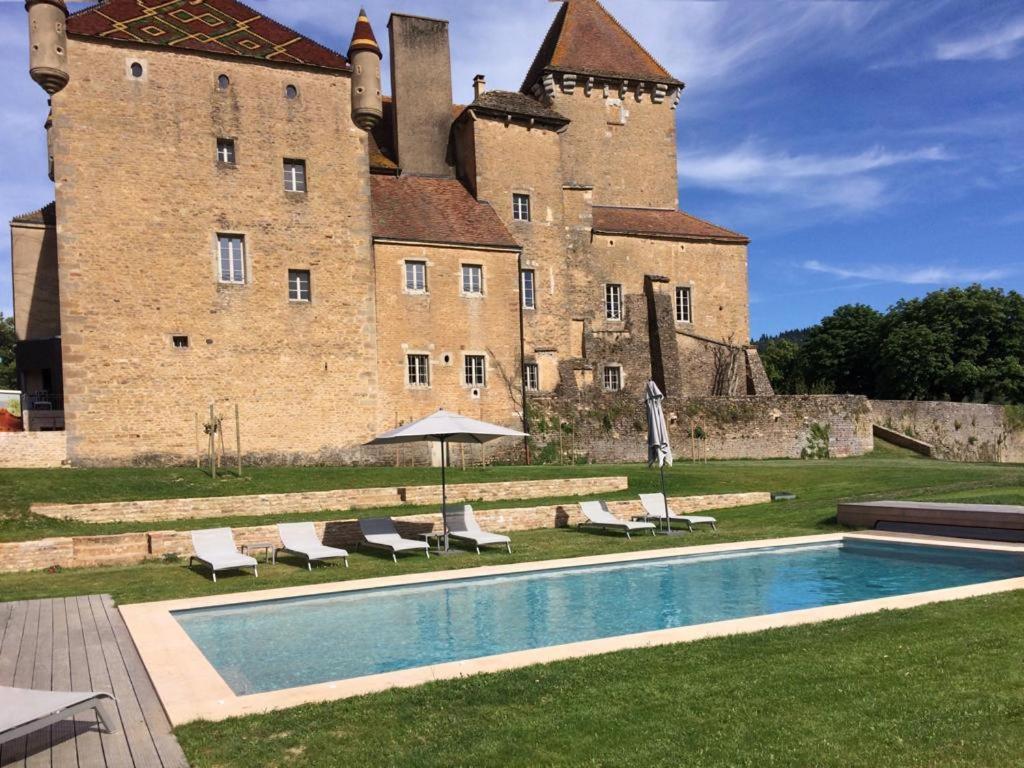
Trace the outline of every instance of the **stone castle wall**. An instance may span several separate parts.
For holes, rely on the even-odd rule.
[[[996,405],[944,402],[888,401],[874,400],[870,402],[874,423],[931,445],[933,457],[952,461],[1024,463],[1024,424],[1015,423],[1005,407]]]

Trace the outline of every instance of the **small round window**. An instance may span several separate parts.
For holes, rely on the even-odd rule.
[[[138,62],[133,62],[130,67],[131,75],[135,78],[142,78],[144,71],[143,65]]]
[[[228,76],[222,73],[218,78],[218,89],[222,91],[226,91],[230,85],[230,80]]]
[[[298,95],[298,90],[296,86],[289,84],[285,90],[285,94],[287,99],[292,100],[296,99]]]

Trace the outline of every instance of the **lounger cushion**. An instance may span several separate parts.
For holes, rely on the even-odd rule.
[[[289,551],[297,552],[304,555],[311,560],[317,560],[333,558],[343,558],[348,557],[348,552],[343,549],[334,548],[321,545],[322,546],[305,548],[301,550],[295,549],[289,549]]]
[[[506,544],[511,542],[510,537],[504,535],[485,532],[458,531],[450,530],[448,534],[452,537],[472,541],[480,545],[493,544]]]
[[[4,687],[0,686],[0,744],[5,741],[4,736],[17,728],[58,715],[63,711],[79,705],[94,701],[107,700],[111,698],[108,694],[100,694],[93,692],[53,692]]]
[[[257,560],[250,556],[237,553],[233,555],[228,554],[220,555],[204,555],[196,554],[196,558],[207,564],[215,570],[219,570],[239,568],[254,567],[258,566]]]

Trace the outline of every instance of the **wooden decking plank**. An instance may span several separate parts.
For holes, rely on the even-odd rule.
[[[93,691],[80,608],[81,598],[69,598],[66,602],[66,611],[69,635],[69,661],[73,691]],[[105,768],[106,764],[98,730],[97,716],[93,711],[77,715],[74,720],[77,735],[75,742],[79,768]]]
[[[179,744],[174,736],[168,719],[147,671],[143,663],[122,616],[109,595],[103,595],[102,601],[109,620],[114,637],[134,686],[141,710],[146,721],[163,768],[188,768],[188,762]]]
[[[52,605],[53,627],[52,690],[69,691],[73,690],[72,685],[70,647],[70,641],[67,616],[67,600],[54,600]],[[75,768],[78,764],[76,742],[76,725],[74,719],[66,719],[51,727],[51,768]]]
[[[109,613],[101,596],[95,595],[90,598],[113,692],[118,701],[118,706],[127,746],[130,751],[133,764],[139,768],[162,768],[160,759],[153,741],[149,726],[140,706],[136,688],[130,676],[111,626]]]
[[[5,602],[0,604],[0,647],[2,647],[3,641],[15,603]]]
[[[17,653],[13,683],[13,687],[24,688],[31,688],[34,671],[40,615],[43,600],[29,601],[24,630]],[[12,741],[4,745],[3,755],[0,759],[0,766],[23,766],[25,761],[27,744],[30,737],[26,736]]]
[[[7,622],[3,640],[0,646],[0,685],[11,687],[13,684],[16,666],[28,612],[28,602],[19,602],[14,604]]]
[[[40,610],[36,641],[35,658],[32,679],[29,687],[36,690],[52,691],[52,661],[54,640],[53,631],[53,600],[42,600],[40,604]],[[26,745],[26,768],[50,768],[50,727],[36,731],[28,735]]]
[[[92,689],[94,691],[113,694],[113,687],[98,630],[97,621],[92,601],[89,597],[79,597],[77,601],[79,606]],[[101,730],[100,739],[106,764],[114,768],[132,765],[131,753],[128,747],[125,728],[120,716],[121,702],[119,701],[113,715],[119,727],[118,733],[110,734]]]

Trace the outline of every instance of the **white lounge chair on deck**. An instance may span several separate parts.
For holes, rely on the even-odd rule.
[[[468,541],[476,547],[476,554],[480,554],[480,547],[493,544],[506,546],[509,554],[512,554],[511,539],[505,535],[487,532],[482,530],[475,518],[472,506],[466,503],[460,507],[456,506],[447,507],[447,517],[450,537],[455,539]]]
[[[626,533],[627,539],[631,538],[631,532],[642,531],[650,531],[653,536],[656,532],[655,526],[648,522],[626,521],[619,518],[612,514],[604,501],[586,501],[580,503],[581,511],[587,519],[587,522],[581,523],[576,527],[586,526],[612,530],[618,530]]]
[[[118,728],[112,705],[116,700],[108,693],[84,692],[50,692],[7,687],[0,687],[0,744],[6,743],[95,708],[105,730],[109,733],[117,733]]]
[[[640,494],[640,498],[644,511],[643,519],[650,521],[655,520],[664,521],[666,517],[665,512],[665,500],[661,493]],[[717,521],[715,517],[700,515],[677,515],[669,509],[668,518],[671,523],[685,524],[691,532],[694,526],[701,525],[710,525],[713,530],[717,530]]]
[[[190,557],[189,567],[195,559],[211,568],[213,581],[217,582],[217,572],[225,570],[231,570],[251,567],[254,571],[254,576],[258,577],[257,561],[253,557],[240,553],[236,545],[230,528],[220,528],[192,532],[192,538],[195,554]]]
[[[274,555],[275,563],[278,552],[284,552],[301,556],[307,560],[307,569],[311,571],[311,562],[338,558],[342,558],[347,569],[349,553],[344,549],[325,546],[318,535],[314,523],[297,523],[277,524],[278,532],[283,546],[275,548]]]
[[[365,540],[365,544],[371,547],[383,549],[390,552],[394,561],[397,562],[397,553],[412,551],[423,551],[429,560],[429,547],[427,543],[404,538],[400,536],[395,527],[393,520],[389,517],[382,518],[368,518],[359,520],[359,526]]]

